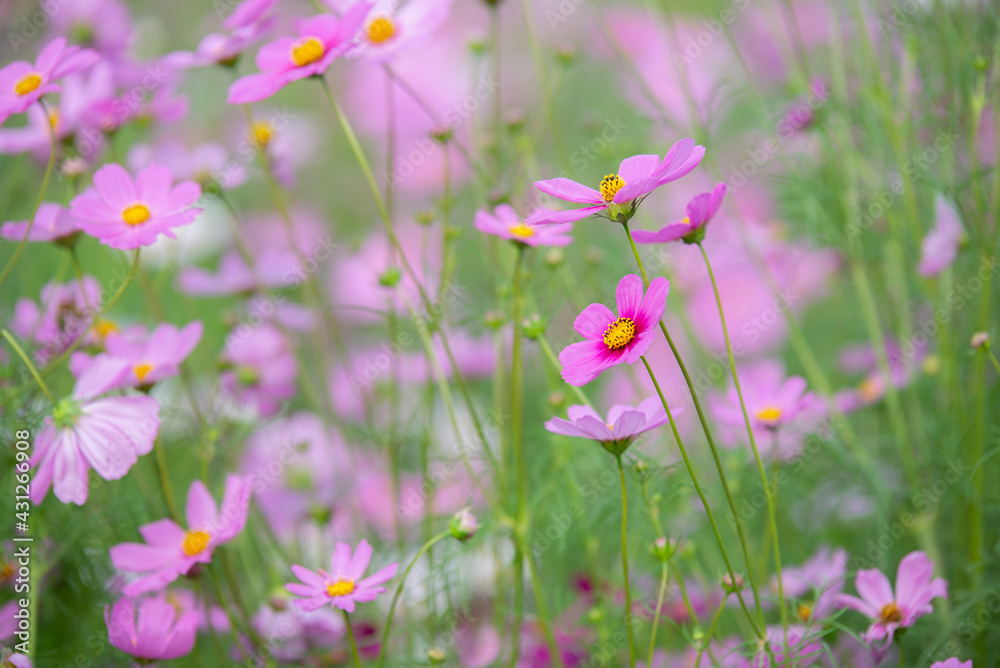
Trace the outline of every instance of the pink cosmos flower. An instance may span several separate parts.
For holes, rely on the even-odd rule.
[[[262,19],[265,13],[277,4],[278,0],[246,0],[238,5],[229,17],[225,19],[223,25],[226,29],[231,30],[248,26]]]
[[[541,213],[530,222],[539,223],[554,223],[575,222],[593,214],[605,213],[610,220],[627,220],[631,217],[642,198],[661,186],[678,179],[691,172],[702,160],[706,149],[688,138],[675,143],[661,161],[658,155],[635,155],[622,161],[617,174],[606,175],[600,182],[599,191],[566,178],[538,181],[534,185],[543,192],[565,201],[587,204],[584,208],[554,213]]]
[[[593,408],[583,405],[572,405],[567,410],[569,420],[555,417],[545,423],[546,429],[553,433],[567,436],[587,438],[600,442],[604,448],[613,454],[622,454],[638,436],[668,423],[667,414],[658,396],[654,395],[644,400],[635,408],[624,405],[615,405],[610,409],[606,421]]]
[[[354,612],[356,603],[373,601],[378,595],[386,591],[385,587],[379,586],[389,581],[395,574],[398,564],[392,563],[366,578],[362,578],[372,558],[373,548],[366,540],[362,539],[352,557],[350,544],[340,542],[336,544],[331,561],[330,573],[323,571],[314,572],[298,565],[292,565],[291,570],[302,583],[288,583],[285,588],[293,595],[303,597],[294,602],[305,611],[317,610],[327,604],[350,613]]]
[[[133,146],[128,155],[128,166],[135,172],[155,163],[168,167],[174,179],[195,181],[207,189],[217,186],[225,191],[238,186],[245,181],[246,171],[241,163],[231,156],[223,145],[213,142],[201,144],[188,149],[177,141],[164,141],[156,144],[140,144]]]
[[[162,62],[165,67],[179,69],[186,69],[216,65],[231,66],[248,47],[275,24],[273,20],[265,20],[251,23],[245,26],[234,29],[231,33],[211,33],[204,36],[200,41],[195,51],[179,51],[170,53],[163,57]]]
[[[842,592],[845,582],[847,552],[841,548],[833,552],[824,547],[799,567],[785,567],[782,571],[782,580],[785,597],[800,599],[796,612],[802,624],[810,624],[825,619],[837,606],[837,598]],[[769,585],[770,592],[778,592],[776,576]]]
[[[289,83],[315,75],[321,75],[327,70],[334,60],[346,52],[372,6],[370,2],[362,0],[352,6],[341,20],[331,14],[322,14],[300,21],[297,26],[298,38],[282,37],[262,47],[256,57],[256,63],[261,72],[242,77],[230,87],[228,99],[229,104],[242,104],[260,101],[273,95]]]
[[[447,19],[451,8],[452,0],[410,0],[401,9],[399,0],[376,0],[372,9],[366,20],[357,46],[350,54],[364,60],[379,62],[386,62],[404,53],[411,51],[429,39]],[[346,5],[346,2],[330,3]]]
[[[52,32],[68,37],[74,41],[93,48],[105,57],[118,61],[124,56],[134,32],[128,5],[120,0],[76,0],[61,6],[50,15]]]
[[[45,202],[40,205],[36,214],[27,239],[33,242],[55,242],[72,235],[79,229],[79,222],[70,214],[69,210],[58,204]],[[0,237],[10,240],[19,242],[28,230],[28,221],[21,222],[6,222],[0,229]]]
[[[182,575],[186,575],[197,564],[210,563],[214,548],[235,538],[242,530],[246,522],[251,495],[250,479],[236,475],[228,475],[221,510],[217,505],[203,482],[195,480],[189,489],[186,510],[187,532],[171,519],[162,519],[139,527],[139,531],[146,543],[123,543],[110,547],[110,556],[113,566],[122,571],[142,575],[121,589],[126,596],[135,597],[148,592],[161,590]]]
[[[188,654],[193,650],[199,625],[198,614],[191,610],[181,610],[161,595],[141,599],[121,598],[112,605],[105,608],[105,620],[108,631],[108,638],[113,646],[143,662],[172,660]]]
[[[263,416],[274,414],[282,401],[294,396],[297,367],[290,341],[276,328],[267,322],[246,332],[237,329],[228,339],[222,361],[228,368],[221,376],[222,386],[236,401]]]
[[[98,399],[101,395],[118,386],[128,370],[127,362],[100,355],[77,381],[71,396],[58,402],[52,415],[46,418],[45,425],[36,438],[30,463],[36,468],[31,489],[31,500],[36,505],[44,499],[50,487],[61,502],[81,505],[86,502],[88,494],[88,472],[92,467],[104,480],[115,480],[124,476],[140,456],[151,452],[159,427],[159,406],[156,400],[147,396],[115,396]]]
[[[964,232],[960,217],[954,206],[949,203],[945,197],[939,194],[936,199],[936,225],[925,237],[921,246],[921,259],[917,271],[923,276],[928,277],[935,276],[953,263],[957,255],[959,247],[964,236]]]
[[[929,668],[973,668],[973,663],[971,660],[964,662],[957,658],[952,657],[944,661],[936,662]]]
[[[563,366],[562,377],[572,385],[582,386],[597,378],[602,372],[618,364],[633,364],[647,350],[655,335],[654,329],[663,315],[670,282],[661,277],[653,279],[644,297],[642,280],[636,275],[630,274],[623,277],[617,286],[617,299],[618,317],[603,304],[590,304],[574,321],[574,329],[587,340],[570,345],[561,352],[559,358]]]
[[[638,230],[633,233],[633,237],[636,243],[644,244],[665,243],[682,239],[687,243],[696,243],[704,239],[705,227],[717,213],[721,206],[727,187],[725,183],[718,183],[711,193],[703,193],[694,197],[687,205],[687,216],[680,221],[669,223],[656,232]]]
[[[490,234],[522,244],[530,246],[565,246],[572,242],[572,237],[568,235],[572,228],[572,223],[567,223],[545,226],[530,224],[520,217],[510,205],[502,204],[495,209],[493,214],[484,210],[477,211],[474,224],[476,229],[486,234]]]
[[[866,642],[886,638],[889,645],[897,628],[911,627],[919,616],[932,612],[931,600],[936,597],[947,598],[947,582],[941,578],[933,578],[934,565],[923,551],[909,553],[900,563],[897,573],[895,593],[887,577],[878,569],[866,569],[858,572],[855,582],[860,598],[842,593],[837,599],[838,605],[859,611],[873,620],[871,625],[862,637]]]
[[[67,46],[64,38],[59,37],[48,43],[42,50],[35,62],[15,61],[0,69],[0,123],[4,122],[10,115],[24,112],[45,94],[59,91],[60,87],[55,81],[68,74],[82,70],[96,63],[99,57],[95,51],[74,46]]]
[[[169,169],[152,163],[140,171],[134,180],[120,164],[112,163],[102,167],[93,176],[93,185],[72,200],[70,206],[71,214],[81,220],[81,229],[112,248],[127,250],[150,245],[162,234],[171,238],[177,238],[171,229],[190,224],[202,210],[191,206],[201,197],[201,187],[192,181],[183,181],[172,187],[172,177]]]
[[[805,626],[789,625],[786,631],[779,625],[767,628],[767,639],[774,655],[775,662],[773,665],[767,651],[759,651],[750,664],[751,668],[770,668],[774,665],[779,668],[788,665],[805,667],[813,664],[819,659],[823,652],[823,647],[818,636],[810,636]]]
[[[92,329],[94,316],[101,304],[101,288],[93,277],[84,275],[83,280],[63,284],[51,283],[45,285],[41,292],[39,305],[29,299],[21,299],[16,302],[11,328],[19,336],[39,344],[35,357],[42,364],[69,348],[80,336],[88,336],[89,343],[94,335]]]
[[[129,372],[123,379],[125,383],[135,386],[148,386],[163,379],[177,375],[181,363],[185,360],[201,339],[204,325],[199,321],[195,321],[180,329],[169,323],[160,324],[152,333],[140,337],[120,336],[108,337],[105,346],[106,352],[115,358],[127,361],[130,366]]]

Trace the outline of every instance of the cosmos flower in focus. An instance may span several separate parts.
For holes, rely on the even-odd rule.
[[[518,216],[515,210],[510,205],[502,204],[497,206],[493,213],[483,210],[477,211],[474,224],[476,229],[486,234],[490,234],[522,244],[530,246],[565,246],[572,242],[572,237],[568,235],[572,228],[572,223],[567,223],[552,225],[535,225]],[[530,221],[537,213],[527,217]]]
[[[10,116],[24,112],[45,94],[60,91],[60,86],[55,82],[65,75],[85,69],[96,63],[99,57],[95,51],[74,46],[67,46],[65,39],[60,37],[51,41],[44,47],[34,63],[23,61],[15,61],[0,69],[0,124]]]
[[[538,223],[555,223],[574,222],[595,214],[602,213],[611,220],[622,221],[630,219],[641,200],[657,188],[687,175],[701,162],[706,149],[688,138],[675,143],[661,161],[658,155],[636,155],[623,160],[617,173],[607,175],[600,181],[599,191],[566,178],[538,181],[534,185],[544,193],[565,201],[586,204],[584,208],[547,214],[531,222]]]
[[[148,592],[159,591],[181,576],[187,574],[195,564],[210,563],[215,548],[235,538],[242,530],[246,522],[251,495],[249,479],[238,475],[229,475],[226,480],[225,491],[221,507],[218,506],[203,482],[195,480],[189,489],[186,509],[187,531],[171,519],[165,518],[139,527],[139,531],[146,543],[122,543],[111,547],[109,551],[112,564],[121,571],[140,574],[139,578],[125,585],[122,590],[126,596],[134,597]]]
[[[193,206],[201,195],[201,187],[193,181],[183,181],[173,186],[170,170],[163,166],[152,164],[139,171],[134,180],[120,164],[112,163],[102,167],[94,174],[93,185],[72,200],[69,207],[72,215],[80,220],[82,230],[110,247],[125,250],[134,249],[154,243],[161,234],[176,239],[173,228],[190,224],[202,210]]]
[[[593,408],[583,405],[572,405],[567,410],[568,420],[556,417],[551,419],[545,423],[546,429],[553,433],[567,436],[587,438],[597,441],[612,454],[619,455],[625,451],[637,437],[646,432],[662,426],[668,422],[668,417],[659,397],[655,395],[646,399],[637,406],[615,405],[610,409],[606,421]],[[681,409],[672,409],[672,413],[676,414]]]
[[[349,544],[342,542],[336,544],[332,558],[330,571],[313,572],[299,565],[292,565],[291,570],[301,583],[286,583],[286,590],[299,598],[294,603],[304,610],[311,611],[329,605],[348,612],[354,612],[356,603],[372,601],[387,589],[381,585],[392,579],[399,565],[394,562],[368,577],[363,577],[373,555],[373,547],[365,540],[361,540],[353,554]]]
[[[315,75],[322,75],[336,59],[347,51],[371,8],[372,3],[362,0],[352,6],[350,10],[340,19],[330,14],[321,14],[300,21],[297,27],[298,37],[282,37],[263,46],[257,54],[255,61],[260,73],[245,76],[236,81],[229,89],[228,103],[233,104],[243,104],[260,101],[273,95],[289,83]]]
[[[130,598],[121,598],[112,605],[105,608],[105,620],[108,631],[108,639],[113,646],[142,662],[165,661],[185,656],[193,650],[199,625],[199,617],[195,611],[179,608],[162,595],[134,600]]]
[[[60,400],[36,438],[30,463],[36,467],[31,486],[31,502],[37,505],[43,501],[50,487],[61,502],[83,505],[88,497],[88,473],[91,468],[106,480],[115,480],[123,477],[137,461],[139,456],[150,452],[159,429],[159,403],[149,396],[113,396],[98,398],[119,385],[128,370],[127,362],[100,355],[77,381],[71,396]]]
[[[584,385],[595,379],[604,371],[618,364],[631,364],[637,361],[649,347],[655,335],[654,329],[663,315],[669,284],[665,278],[659,277],[652,280],[644,296],[642,280],[636,275],[630,274],[622,278],[617,287],[617,298],[618,317],[603,304],[595,303],[584,309],[574,322],[574,329],[587,340],[567,346],[559,355],[560,362],[563,366],[562,377],[568,383],[579,386]]]
[[[704,238],[706,226],[720,209],[727,187],[725,183],[718,183],[711,193],[703,193],[694,197],[687,205],[687,216],[682,220],[669,223],[656,232],[638,230],[633,233],[633,237],[636,243],[644,244],[665,243],[682,239],[687,243],[698,243]]]
[[[897,572],[895,592],[886,576],[877,569],[866,569],[858,572],[855,583],[860,598],[845,594],[838,596],[837,603],[862,613],[872,620],[870,627],[861,637],[867,642],[886,638],[887,644],[891,642],[896,629],[912,627],[917,618],[933,611],[931,600],[938,597],[947,598],[947,582],[941,578],[933,578],[934,564],[923,551],[909,553],[900,563]]]

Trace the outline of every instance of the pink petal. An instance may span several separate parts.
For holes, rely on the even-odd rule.
[[[347,577],[356,581],[362,577],[367,568],[373,554],[373,548],[364,538],[358,545],[350,562],[347,568]]]
[[[119,212],[137,201],[137,196],[132,178],[122,166],[116,163],[110,163],[97,170],[93,177],[93,184],[99,195],[110,206],[120,210]]]
[[[628,274],[621,279],[617,287],[616,298],[618,314],[620,318],[629,318],[636,322],[640,314],[640,309],[643,299],[643,283],[639,276],[632,274]]]
[[[189,489],[186,508],[186,516],[189,530],[214,530],[218,514],[218,509],[214,500],[204,483],[200,480],[195,480]]]
[[[642,300],[641,305],[634,319],[637,331],[653,327],[662,319],[665,308],[665,303],[669,290],[669,282],[664,277],[657,277],[652,280],[646,293]]]
[[[606,330],[616,319],[613,313],[603,304],[595,303],[586,307],[578,316],[574,322],[574,328],[579,334],[585,338],[593,340],[603,340],[603,335]]]
[[[876,569],[866,569],[858,572],[855,583],[858,593],[876,612],[894,601],[893,592],[888,578],[880,571]]]
[[[600,192],[576,182],[567,178],[556,178],[556,179],[537,181],[534,185],[543,192],[562,200],[579,203],[597,204],[606,205]]]

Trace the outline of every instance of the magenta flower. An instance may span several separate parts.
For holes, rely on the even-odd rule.
[[[572,242],[572,237],[568,235],[572,228],[572,223],[542,226],[533,224],[522,219],[510,205],[502,204],[497,206],[493,213],[483,210],[477,211],[474,224],[475,228],[483,233],[490,234],[522,244],[530,246],[565,246]],[[534,216],[539,216],[537,212],[528,217],[529,221]]]
[[[570,345],[561,352],[559,358],[563,367],[562,376],[567,383],[578,386],[584,385],[595,379],[604,371],[618,364],[631,364],[638,361],[651,344],[655,334],[654,329],[663,316],[669,283],[664,277],[653,279],[644,297],[642,280],[636,275],[630,274],[623,277],[617,287],[617,299],[618,317],[603,304],[590,304],[575,320],[574,329],[587,340]]]
[[[575,222],[593,214],[607,212],[605,216],[612,220],[623,221],[632,217],[639,202],[656,188],[683,177],[694,169],[703,158],[705,149],[688,138],[675,143],[661,161],[657,155],[635,155],[622,161],[617,174],[606,175],[601,181],[597,190],[565,178],[538,181],[534,184],[539,190],[562,200],[589,205],[584,208],[548,214],[531,222],[554,223]]]
[[[182,575],[186,575],[197,564],[210,563],[214,548],[235,538],[245,526],[252,491],[248,478],[230,474],[226,479],[225,492],[220,510],[203,482],[195,480],[189,489],[186,510],[188,527],[186,531],[171,519],[162,519],[139,527],[139,531],[146,543],[122,543],[111,547],[109,551],[112,564],[121,571],[142,575],[121,589],[126,596],[135,597],[148,592],[161,590]]]
[[[545,427],[550,432],[566,436],[587,438],[597,441],[612,454],[619,455],[625,451],[639,435],[668,423],[667,414],[658,396],[654,395],[644,400],[636,407],[621,405],[615,405],[610,409],[606,421],[593,408],[583,405],[574,405],[567,408],[568,420],[556,417],[546,422]],[[675,415],[679,409],[673,409]]]
[[[687,216],[682,220],[669,223],[656,232],[638,230],[633,233],[633,237],[636,243],[644,244],[665,243],[683,239],[685,243],[698,243],[704,238],[705,228],[721,207],[727,188],[726,183],[718,183],[711,193],[703,193],[694,197],[687,205]]]
[[[929,668],[973,668],[973,663],[971,660],[964,662],[957,658],[952,657],[944,661],[936,662]]]
[[[172,660],[186,655],[193,650],[199,625],[199,615],[194,611],[180,609],[164,597],[158,596],[134,600],[130,598],[121,598],[112,605],[105,608],[105,620],[108,631],[108,639],[113,646],[143,662]]]
[[[99,57],[96,52],[76,46],[67,46],[64,38],[59,37],[51,41],[44,47],[34,63],[23,61],[15,61],[0,69],[0,123],[4,122],[10,115],[22,113],[45,94],[59,91],[60,87],[55,81],[68,74],[82,70],[96,63]]]
[[[36,505],[44,499],[50,487],[61,502],[81,505],[86,502],[88,494],[88,473],[91,468],[106,480],[115,480],[124,476],[136,462],[139,456],[151,452],[159,427],[159,406],[156,400],[147,396],[115,396],[97,399],[101,395],[118,386],[128,370],[127,363],[101,354],[77,381],[71,396],[58,402],[52,415],[46,418],[45,425],[36,438],[30,463],[36,468],[31,487],[31,500]]]
[[[366,578],[362,577],[370,562],[373,552],[372,546],[365,540],[361,540],[352,558],[350,544],[340,542],[336,544],[331,561],[330,573],[323,571],[314,572],[298,565],[292,565],[291,570],[302,583],[288,583],[285,588],[294,595],[302,597],[294,602],[305,611],[317,610],[327,604],[350,613],[354,611],[356,603],[373,601],[378,595],[386,591],[385,587],[379,586],[389,581],[395,574],[398,564],[392,563]]]
[[[228,103],[233,104],[243,104],[260,101],[273,95],[290,83],[310,76],[321,75],[327,70],[334,60],[346,52],[372,6],[370,2],[362,0],[352,6],[341,20],[331,14],[322,14],[300,21],[297,26],[298,38],[283,37],[267,44],[260,49],[255,60],[260,73],[245,76],[236,81],[229,89]]]
[[[900,562],[897,573],[895,593],[887,577],[878,569],[866,569],[858,572],[855,583],[860,598],[842,593],[837,599],[840,606],[851,608],[864,614],[874,621],[862,637],[867,642],[884,638],[891,643],[895,629],[911,627],[917,618],[933,611],[931,600],[936,597],[947,598],[947,582],[941,578],[933,579],[933,564],[924,552],[917,551],[909,554]]]
[[[129,363],[129,372],[123,380],[126,384],[134,386],[148,386],[158,381],[178,374],[180,365],[197,345],[201,339],[203,328],[201,321],[195,321],[180,329],[173,325],[165,323],[160,325],[148,336],[134,337],[123,335],[106,338],[105,348],[108,354]]]
[[[365,21],[358,47],[351,55],[355,55],[364,60],[379,62],[385,62],[414,49],[431,37],[449,16],[452,0],[410,0],[400,9],[398,0],[376,0],[374,7]]]
[[[79,222],[70,214],[69,210],[58,204],[45,202],[40,205],[27,238],[31,242],[55,242],[73,235],[79,229]],[[7,222],[0,228],[0,237],[10,240],[19,242],[28,230],[29,221]]]
[[[134,249],[152,244],[161,234],[176,239],[173,228],[190,224],[202,210],[192,207],[201,195],[201,187],[193,181],[183,181],[172,187],[172,178],[169,168],[152,164],[140,171],[134,180],[120,164],[112,163],[101,167],[93,176],[93,185],[72,200],[70,204],[71,214],[80,220],[82,230],[110,247],[123,250]]]
[[[957,256],[958,250],[964,236],[964,232],[960,217],[957,211],[940,193],[936,199],[936,221],[935,226],[924,238],[921,247],[921,256],[918,272],[923,276],[928,277],[935,276],[952,264]]]

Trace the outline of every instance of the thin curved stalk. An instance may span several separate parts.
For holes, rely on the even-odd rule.
[[[668,570],[669,560],[664,560],[662,564],[661,579],[658,592],[657,605],[653,619],[649,644],[647,666],[652,668],[659,620],[668,582]]]
[[[36,368],[19,344],[7,329],[3,329],[0,334],[7,341],[24,363],[42,391],[54,405],[56,402],[53,395],[47,386]]]
[[[627,547],[627,512],[628,508],[626,482],[622,460],[620,455],[616,457],[619,470],[622,493],[622,506],[621,537],[622,559],[626,604],[626,621],[628,629],[628,633],[630,656],[630,667],[634,668],[636,659],[634,635],[632,622],[631,597],[629,582]]]
[[[349,615],[346,611],[342,611],[348,633],[354,663],[356,668],[362,668],[362,664],[359,656],[357,647],[351,624]]]

